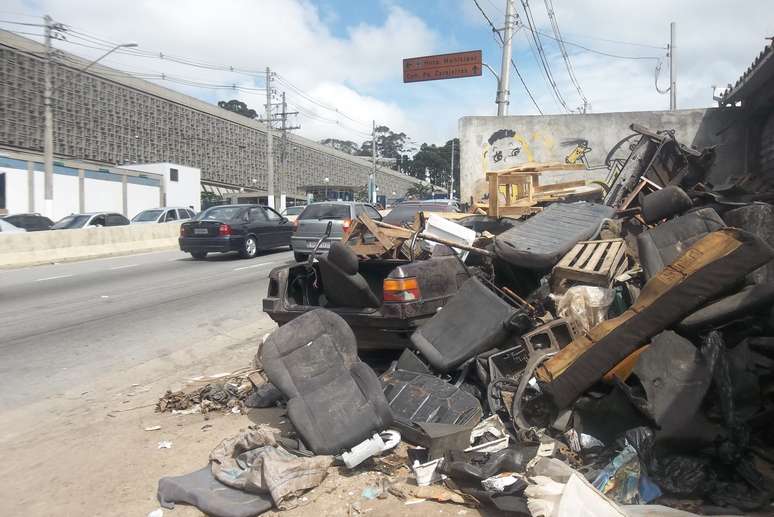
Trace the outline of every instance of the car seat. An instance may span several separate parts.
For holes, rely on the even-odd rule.
[[[379,380],[373,371],[357,357],[355,336],[345,320],[333,312],[317,308],[298,317],[279,328],[267,337],[260,350],[260,361],[269,379],[289,400],[287,406],[288,416],[308,448],[317,454],[336,454],[348,449],[390,425],[392,416]]]
[[[367,281],[358,271],[358,257],[350,247],[340,242],[336,241],[331,244],[330,252],[318,258],[323,291],[328,300],[337,306],[359,308],[380,307],[380,301],[370,288]]]
[[[485,351],[503,344],[509,335],[508,322],[518,312],[512,306],[504,301],[477,279],[473,277],[464,282],[455,296],[435,315],[412,334],[411,341],[438,373],[445,373],[455,369],[469,359]]]

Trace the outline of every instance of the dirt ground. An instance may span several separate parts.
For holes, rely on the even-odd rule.
[[[210,451],[223,439],[256,422],[285,423],[281,410],[255,410],[246,415],[216,413],[181,415],[155,413],[153,406],[166,389],[179,389],[192,377],[233,371],[250,365],[261,336],[274,327],[267,317],[256,323],[240,328],[209,343],[196,343],[182,350],[124,371],[107,371],[97,378],[84,380],[64,393],[53,394],[45,400],[0,414],[0,450],[2,457],[0,464],[0,515],[7,516],[143,516],[160,507],[156,498],[157,481],[162,476],[185,474],[205,466]],[[391,495],[384,499],[368,500],[362,496],[363,488],[377,485],[382,473],[361,469],[351,472],[332,467],[324,483],[301,498],[302,507],[277,513],[289,517],[308,515],[406,515],[480,515],[477,510],[456,504],[427,502],[408,505]],[[173,510],[164,510],[165,517],[203,515],[193,507],[179,505]],[[159,449],[159,441],[172,441],[171,449]],[[145,431],[151,426],[161,426],[161,430]]]

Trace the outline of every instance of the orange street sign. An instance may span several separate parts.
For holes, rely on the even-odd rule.
[[[481,50],[463,52],[403,59],[403,79],[404,83],[446,79],[477,76],[482,75],[482,54]]]

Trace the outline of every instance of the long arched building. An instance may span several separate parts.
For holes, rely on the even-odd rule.
[[[93,65],[86,72],[80,71],[89,62],[57,49],[53,63],[54,159],[80,160],[113,166],[167,162],[200,168],[203,189],[234,193],[244,190],[243,195],[265,196],[267,191],[267,154],[266,127],[261,123],[175,91],[105,66]],[[39,153],[43,148],[44,118],[44,45],[0,29],[0,147]],[[286,142],[274,131],[275,194],[285,193],[289,199],[303,200],[309,191],[318,191],[324,187],[341,191],[356,191],[366,185],[372,169],[371,159],[352,156],[290,133]],[[420,180],[377,166],[375,184],[386,197],[401,197],[410,186]]]

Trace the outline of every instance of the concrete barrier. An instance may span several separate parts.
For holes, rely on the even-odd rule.
[[[0,268],[10,268],[58,262],[63,262],[176,248],[181,223],[161,223],[159,224],[145,224],[71,230],[64,230],[18,233],[0,233]]]

